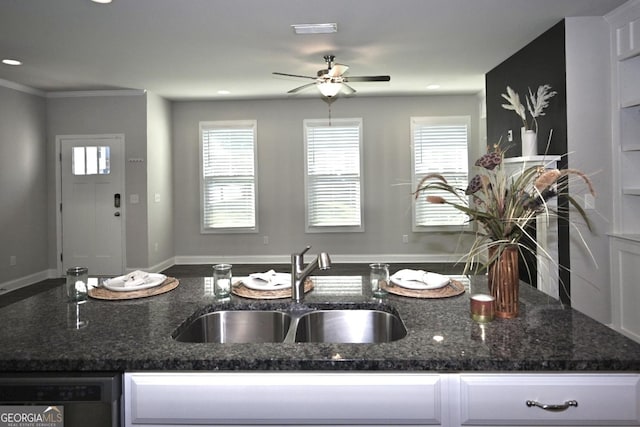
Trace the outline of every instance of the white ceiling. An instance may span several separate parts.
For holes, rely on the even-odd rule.
[[[626,0],[223,0],[113,0],[112,4],[100,5],[87,0],[0,0],[0,59],[11,57],[22,60],[24,65],[17,67],[0,64],[0,78],[44,91],[120,89],[144,89],[170,99],[250,99],[288,97],[287,91],[308,81],[272,76],[273,71],[313,76],[324,67],[323,54],[335,54],[336,62],[350,65],[350,75],[391,75],[390,83],[351,83],[358,92],[355,96],[425,94],[427,84],[440,84],[442,88],[434,93],[476,93],[484,87],[484,74],[563,18],[569,16],[603,16]],[[337,22],[339,32],[327,35],[295,35],[290,26],[297,23],[322,23]],[[295,96],[318,96],[314,87]],[[229,95],[219,95],[218,90],[229,90]]]

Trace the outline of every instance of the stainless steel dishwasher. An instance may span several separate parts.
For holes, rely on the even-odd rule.
[[[71,427],[117,427],[121,426],[122,390],[122,375],[118,373],[40,373],[36,374],[28,373],[21,374],[3,373],[0,377],[0,426],[9,425],[24,425],[25,421],[40,419],[44,422],[32,424]]]

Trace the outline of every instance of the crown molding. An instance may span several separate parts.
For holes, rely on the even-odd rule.
[[[22,92],[42,97],[45,97],[46,93],[37,89],[32,88],[21,84],[6,80],[0,78],[0,86]]]
[[[101,97],[124,96],[141,96],[146,94],[146,90],[95,90],[91,91],[71,91],[49,92],[45,93],[47,98],[68,98],[91,97]]]

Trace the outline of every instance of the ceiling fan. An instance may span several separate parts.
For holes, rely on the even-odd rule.
[[[385,82],[390,81],[390,76],[348,76],[344,75],[350,67],[346,65],[334,63],[335,55],[325,55],[324,58],[328,68],[319,70],[316,77],[291,74],[277,72],[273,72],[274,75],[310,79],[314,81],[295,88],[288,91],[289,94],[294,94],[299,92],[312,86],[317,86],[320,92],[325,100],[333,99],[342,92],[348,95],[354,94],[357,91],[347,83],[352,82]]]

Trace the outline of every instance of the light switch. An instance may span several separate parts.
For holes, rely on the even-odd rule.
[[[159,193],[155,193],[154,196],[154,201],[157,203],[161,202],[160,201],[160,195]]]

